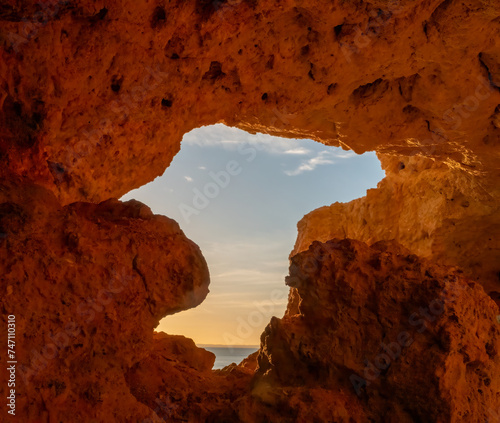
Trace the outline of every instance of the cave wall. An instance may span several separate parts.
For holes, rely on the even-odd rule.
[[[17,316],[19,362],[18,415],[22,421],[258,421],[421,421],[483,421],[500,412],[497,306],[491,298],[500,292],[499,263],[500,8],[496,0],[307,1],[211,0],[7,1],[0,3],[0,208],[1,306],[3,322],[13,313]],[[358,152],[376,151],[388,176],[362,199],[317,209],[301,220],[288,283],[292,287],[289,307],[283,319],[274,318],[262,336],[261,352],[246,363],[213,374],[210,370],[212,357],[184,338],[152,333],[161,317],[198,305],[208,293],[209,274],[200,251],[169,218],[154,215],[138,202],[121,203],[114,199],[162,174],[180,148],[182,135],[194,128],[216,123],[287,137],[307,138]],[[412,306],[422,306],[451,285],[461,287],[457,301],[447,303],[437,322],[398,360],[359,396],[348,378],[362,371],[363,355],[374,351],[375,344],[397,336]],[[304,276],[303,260],[327,247],[314,277]],[[363,289],[373,294],[370,300],[356,296]],[[320,313],[307,305],[321,299]],[[338,331],[341,323],[352,335]],[[339,246],[327,248],[332,237]],[[7,393],[2,379],[0,395]]]
[[[351,238],[361,240],[370,244],[382,240],[396,240],[420,256],[431,258],[437,262],[459,267],[465,271],[470,279],[480,282],[488,293],[500,291],[500,243],[496,234],[500,229],[500,212],[497,197],[483,186],[481,178],[475,178],[462,169],[451,169],[444,163],[418,157],[393,156],[389,157],[380,155],[386,176],[375,189],[368,190],[367,196],[348,203],[337,203],[314,210],[303,218],[298,224],[298,238],[291,256],[307,249],[314,240],[327,241],[333,238]]]
[[[347,239],[334,239],[324,243],[315,241],[308,250],[292,257],[287,284],[298,292],[299,299],[298,310],[280,319],[273,318],[263,334],[255,387],[256,396],[265,403],[275,404],[284,401],[292,417],[285,421],[369,421],[411,422],[422,421],[477,422],[490,420],[490,411],[498,408],[500,383],[497,370],[500,362],[500,328],[496,321],[497,306],[478,284],[467,279],[462,271],[434,264],[413,254],[395,241],[381,241],[369,246],[363,242]],[[307,387],[322,392],[331,401],[307,400]],[[280,388],[288,391],[287,395],[280,392]],[[288,397],[298,397],[294,402]],[[307,404],[319,404],[317,408]]]
[[[146,418],[153,411],[138,402],[131,392],[124,376],[130,367],[148,355],[154,344],[153,330],[163,316],[194,307],[202,302],[208,293],[209,275],[208,268],[199,248],[185,237],[176,222],[166,217],[153,215],[147,206],[133,200],[124,204],[112,199],[100,204],[82,203],[61,206],[53,193],[39,186],[17,180],[0,183],[1,212],[1,239],[0,260],[2,271],[2,315],[16,315],[17,388],[18,396],[16,418],[25,421],[126,421],[132,416]],[[7,398],[7,383],[2,379],[1,394]]]
[[[484,173],[497,175],[498,122],[500,51],[498,45],[498,5],[494,0],[442,1],[316,1],[312,4],[287,0],[276,3],[252,0],[238,1],[75,1],[19,2],[12,0],[3,5],[1,17],[2,60],[0,64],[3,172],[19,174],[50,188],[63,203],[75,201],[100,201],[119,196],[159,176],[177,153],[182,135],[199,126],[221,122],[251,131],[263,131],[283,136],[304,137],[362,152],[375,150],[385,154],[422,155],[434,157],[478,177]],[[499,184],[484,182],[486,190],[496,190]]]

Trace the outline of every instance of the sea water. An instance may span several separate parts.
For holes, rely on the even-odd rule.
[[[239,347],[203,347],[205,346],[201,347],[215,354],[216,358],[215,363],[213,369],[221,369],[233,363],[239,364],[242,360],[246,358],[251,354],[257,351],[259,347],[251,347],[247,348]]]

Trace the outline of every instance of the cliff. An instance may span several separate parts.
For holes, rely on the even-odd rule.
[[[25,422],[80,421],[214,421],[476,422],[495,421],[500,412],[499,314],[500,270],[500,152],[500,8],[496,0],[305,1],[211,0],[168,1],[104,0],[7,0],[0,4],[0,247],[2,322],[16,315],[17,419]],[[306,138],[357,152],[377,151],[387,177],[363,198],[314,210],[300,222],[297,242],[291,255],[289,308],[283,319],[273,318],[263,334],[260,353],[243,364],[212,373],[213,356],[185,338],[153,332],[162,317],[199,305],[208,293],[209,273],[201,252],[171,219],[155,215],[139,202],[122,203],[115,199],[161,175],[179,150],[182,136],[191,129],[216,123],[282,136]],[[1,379],[0,394],[7,397],[7,382]],[[2,360],[8,348],[3,340]]]

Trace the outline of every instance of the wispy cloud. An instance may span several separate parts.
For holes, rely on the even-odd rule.
[[[293,170],[288,170],[284,172],[289,176],[294,176],[302,174],[302,173],[315,170],[318,166],[325,165],[334,164],[337,160],[342,159],[347,159],[355,156],[355,153],[351,151],[344,151],[340,152],[323,150],[315,156],[305,160],[303,160],[297,168]]]
[[[339,150],[339,149],[334,152],[335,159],[336,158],[341,159],[345,159],[355,157],[356,155],[357,154],[350,150],[349,151]]]
[[[184,179],[188,182],[192,182],[193,180],[193,178],[189,176],[184,176]]]
[[[297,155],[306,155],[311,153],[311,151],[307,149],[303,148],[293,148],[295,149],[291,149],[284,151],[284,154]]]
[[[226,125],[218,124],[191,131],[183,137],[183,144],[194,145],[205,147],[216,147],[223,148],[230,151],[235,151],[245,145],[256,148],[256,150],[275,155],[306,155],[312,152],[308,149],[304,148],[299,144],[304,141],[294,139],[278,138],[265,134],[258,133],[253,135],[239,129],[225,126]]]
[[[294,176],[315,170],[319,166],[333,164],[338,160],[347,159],[357,155],[353,152],[332,148],[328,150],[324,149],[318,152],[318,146],[325,147],[320,144],[312,144],[316,141],[309,141],[311,144],[311,148],[304,147],[304,141],[296,139],[279,138],[264,134],[258,133],[253,135],[239,129],[225,126],[221,124],[217,124],[198,130],[194,130],[184,136],[183,143],[190,145],[194,145],[206,147],[215,147],[222,148],[229,151],[236,151],[243,147],[253,147],[256,151],[274,155],[288,156],[290,160],[296,160],[302,158],[299,164],[292,170],[287,170],[283,172],[289,176]],[[289,162],[288,166],[291,167],[297,162]]]

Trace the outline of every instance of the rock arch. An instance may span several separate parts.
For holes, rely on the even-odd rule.
[[[26,419],[70,418],[128,421],[159,417],[167,408],[169,417],[205,421],[229,420],[318,421],[378,418],[385,413],[398,421],[427,418],[436,421],[478,421],[498,412],[499,329],[494,319],[499,309],[483,291],[499,291],[499,87],[498,4],[489,0],[332,2],[186,1],[153,2],[125,0],[78,2],[11,2],[0,11],[1,54],[0,129],[3,315],[18,315],[19,361],[25,372],[35,369],[32,382],[19,386],[18,411]],[[194,127],[218,122],[286,137],[306,137],[361,152],[377,150],[388,176],[364,199],[315,211],[301,222],[290,277],[297,276],[286,320],[274,319],[264,334],[257,375],[254,362],[215,376],[209,372],[210,356],[194,349],[188,340],[152,334],[158,317],[172,310],[192,306],[201,300],[208,281],[202,257],[171,220],[151,215],[145,206],[110,201],[160,175],[178,151],[182,135]],[[321,256],[313,288],[324,295],[323,277],[338,277],[348,262],[378,280],[386,274],[401,275],[418,306],[425,306],[433,290],[454,282],[462,294],[443,315],[443,325],[424,332],[418,345],[440,348],[432,381],[407,376],[403,367],[391,366],[370,382],[378,388],[359,397],[344,384],[359,363],[345,359],[322,362],[310,345],[347,352],[307,332],[315,317],[306,311],[309,294],[299,282],[312,278],[302,270],[302,259]],[[170,251],[198,264],[192,273],[182,266],[175,272],[188,286],[176,296],[157,281],[172,264],[141,263],[140,249],[153,241],[137,239],[138,234],[170,245]],[[135,278],[122,302],[99,294],[99,289],[118,289],[108,285],[110,264],[123,260],[124,278]],[[372,314],[358,316],[379,329],[397,327],[399,309],[386,316],[376,310],[392,301],[378,296],[368,309]],[[123,326],[136,295],[142,297],[143,328]],[[187,389],[158,398],[169,386],[145,376],[164,373]],[[340,235],[377,245],[369,247],[356,241],[343,241],[325,253],[314,241],[327,241]],[[191,407],[187,405],[188,390],[208,393]],[[126,255],[117,257],[113,250],[129,236]],[[406,299],[392,279],[387,284],[403,305]],[[378,384],[400,392],[388,399],[380,392]],[[72,320],[82,300],[88,312]],[[134,347],[118,335],[131,330]],[[295,325],[297,313],[305,313],[305,326]],[[93,281],[74,282],[83,274],[92,275]],[[423,393],[435,392],[434,401],[425,402]],[[293,336],[302,337],[308,344],[298,346]],[[332,299],[337,311],[347,306]],[[454,363],[457,374],[444,371]],[[113,235],[119,226],[125,238]],[[414,406],[407,403],[408,397],[417,398]]]

